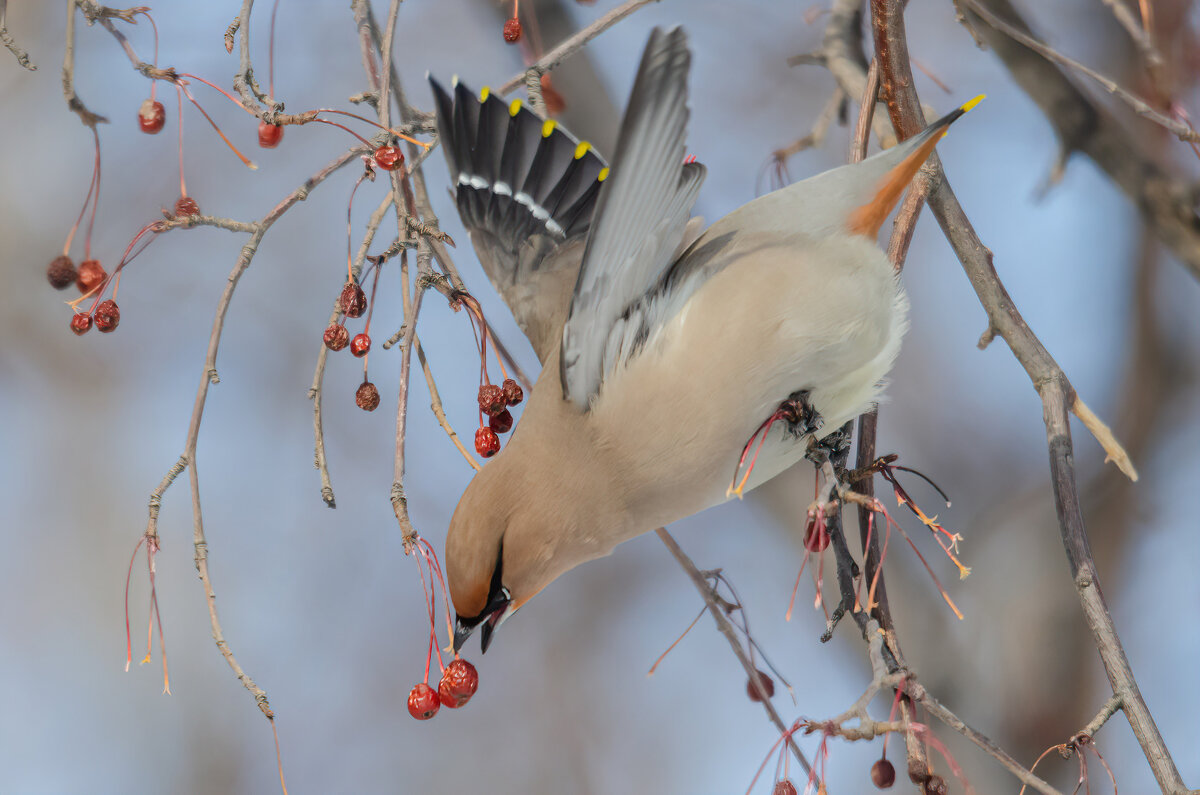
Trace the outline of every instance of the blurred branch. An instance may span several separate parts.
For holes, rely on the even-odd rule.
[[[1153,160],[1136,138],[1123,129],[1113,117],[1080,89],[1049,58],[1017,41],[987,21],[996,20],[1029,38],[1029,27],[1008,0],[958,0],[968,7],[967,21],[985,40],[1008,69],[1014,80],[1037,105],[1054,128],[1066,155],[1076,151],[1087,155],[1111,178],[1137,208],[1155,234],[1196,278],[1200,279],[1200,218],[1196,214],[1191,186],[1168,173]]]
[[[787,739],[788,746],[807,775],[811,772],[810,764],[803,753],[794,742],[788,729],[771,702],[770,697],[764,688],[757,669],[738,639],[735,628],[726,615],[724,608],[718,600],[711,584],[665,528],[659,527],[655,532],[687,574],[707,605],[708,612],[712,615],[718,629],[725,638],[747,674],[748,680],[754,687],[759,699],[772,722]]]
[[[7,0],[0,0],[0,41],[15,57],[20,66],[30,71],[37,71],[37,66],[31,63],[28,53],[18,45],[7,29],[6,20]]]
[[[1069,409],[1076,396],[1065,374],[1026,324],[998,278],[988,252],[979,239],[937,165],[938,174],[929,204],[958,256],[996,332],[1003,337],[1029,375],[1042,400],[1047,431],[1051,475],[1060,528],[1076,589],[1114,693],[1121,696],[1128,720],[1163,791],[1171,794],[1188,792],[1141,695],[1104,600],[1080,510],[1069,422]],[[912,135],[925,127],[910,68],[901,4],[896,0],[871,0],[872,17],[884,93],[893,125],[904,135]]]

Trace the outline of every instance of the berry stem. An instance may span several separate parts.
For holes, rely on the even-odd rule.
[[[178,141],[180,189],[181,196],[188,196],[184,174],[184,122],[182,100],[183,102],[182,88],[181,84],[176,83],[178,106]]]
[[[274,56],[276,17],[279,4],[279,0],[275,0],[272,10],[269,29],[269,94],[273,100],[275,96],[274,87]]]
[[[89,188],[79,214],[66,239],[63,249],[63,256],[68,256],[73,239],[84,216],[92,202],[94,193],[98,197],[98,188],[100,161],[99,143],[98,134],[93,126],[96,152],[91,180],[89,184]],[[85,253],[85,260],[90,257]],[[90,233],[88,237],[90,246]]]
[[[144,534],[138,541],[132,554],[129,566],[127,572],[127,577],[124,596],[125,621],[127,640],[127,657],[124,670],[128,673],[132,660],[131,629],[129,615],[129,593],[131,582],[132,569],[137,557],[138,552],[142,544],[146,540]]]
[[[144,15],[150,23],[154,32],[153,65],[156,69],[158,65],[159,47],[159,33],[155,22],[148,9],[143,9],[139,12]],[[157,80],[152,80],[151,85],[150,100],[155,100],[156,94]]]
[[[251,169],[257,169],[257,166],[248,158],[240,152],[232,142],[228,139],[215,122],[197,101],[188,89],[186,83],[181,81],[178,85],[189,100],[202,114],[219,136],[236,156],[241,160],[244,165]]]
[[[231,94],[219,86],[197,75],[182,72],[177,73],[177,78],[183,78],[187,80],[195,80],[213,89],[251,115],[255,115],[253,111],[248,108],[235,96]]]
[[[327,108],[321,108],[311,112],[315,114],[328,113],[343,115],[363,122],[385,131],[407,142],[421,146],[425,149],[429,149],[433,145],[430,143],[423,142],[408,136],[395,129],[386,127],[373,120],[351,112],[337,109]],[[316,121],[324,121],[320,119],[313,119]]]

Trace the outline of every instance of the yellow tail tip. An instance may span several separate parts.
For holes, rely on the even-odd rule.
[[[986,94],[980,94],[960,106],[960,109],[965,113],[971,110],[986,98]]]

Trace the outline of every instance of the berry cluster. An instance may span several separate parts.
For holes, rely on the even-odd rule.
[[[481,418],[481,426],[475,433],[475,447],[478,454],[485,458],[490,458],[500,450],[499,434],[507,433],[513,426],[514,420],[507,407],[518,405],[523,399],[523,390],[515,380],[507,377],[500,386],[485,382],[479,389],[478,400]],[[483,415],[488,417],[486,426],[482,424]]]
[[[336,352],[349,347],[352,356],[364,359],[364,380],[355,392],[355,405],[366,411],[374,411],[381,401],[377,387],[367,379],[367,365],[366,358],[371,348],[369,305],[373,306],[375,291],[378,283],[379,263],[374,261],[375,278],[372,284],[371,302],[356,278],[350,274],[338,298],[338,304],[342,317],[328,326],[324,331],[322,337],[324,345],[330,350]],[[365,330],[351,338],[345,324],[346,318],[361,318],[365,313],[367,317]]]
[[[448,637],[454,637],[449,612],[449,600],[441,567],[432,546],[418,534],[409,543],[410,550],[415,551],[430,624],[430,633],[424,680],[413,687],[408,696],[408,709],[411,716],[419,721],[433,718],[442,706],[453,710],[465,706],[478,689],[478,673],[473,665],[456,654],[448,664],[443,665],[440,646],[436,639],[437,589],[434,582],[441,587]],[[442,676],[436,689],[430,685],[431,661],[436,658]]]

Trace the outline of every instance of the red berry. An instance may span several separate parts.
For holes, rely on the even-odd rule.
[[[503,27],[503,38],[508,43],[513,44],[519,41],[522,35],[522,27],[518,18],[515,16],[506,20]]]
[[[819,527],[815,522],[807,527],[805,532],[804,545],[807,550],[811,552],[823,552],[828,546],[830,542],[830,536],[828,532],[824,527]]]
[[[489,427],[498,434],[503,434],[508,432],[513,427],[513,419],[511,413],[506,409],[497,414],[489,418]]]
[[[871,769],[871,777],[872,781],[877,788],[884,789],[892,787],[895,781],[896,776],[895,769],[891,762],[884,757],[875,762]]]
[[[508,378],[501,385],[504,395],[505,401],[508,406],[514,406],[520,404],[523,399],[523,390],[515,380]]]
[[[403,165],[404,157],[400,149],[394,146],[383,146],[374,151],[374,158],[377,165],[383,170],[392,171]]]
[[[455,658],[446,668],[439,683],[438,692],[441,704],[449,708],[458,708],[465,705],[478,689],[478,675],[474,666],[462,658]]]
[[[797,795],[797,790],[794,784],[789,779],[785,779],[776,782],[773,792],[773,795]]]
[[[115,301],[109,299],[100,303],[95,310],[94,315],[94,322],[97,329],[104,333],[109,333],[116,329],[120,321],[120,311]]]
[[[182,196],[176,203],[174,208],[176,217],[182,217],[186,216],[199,215],[200,211],[197,202],[190,197]]]
[[[380,397],[377,387],[372,383],[367,381],[360,385],[356,392],[355,399],[356,405],[360,408],[366,411],[374,411],[379,405],[380,401]]]
[[[50,284],[53,288],[61,290],[76,282],[78,274],[73,262],[70,257],[64,255],[54,258],[47,268],[47,277]]]
[[[482,427],[475,432],[475,448],[478,454],[484,458],[489,458],[496,454],[500,448],[500,441],[495,431],[490,428]]]
[[[495,416],[505,410],[506,400],[504,392],[501,387],[491,384],[484,384],[479,388],[478,397],[478,404],[481,411],[490,416]]]
[[[333,323],[324,331],[323,336],[324,343],[330,350],[339,351],[345,348],[349,343],[349,337],[347,329],[342,325],[337,323]]]
[[[108,276],[98,260],[84,260],[79,266],[76,284],[82,294],[86,294],[101,285]]]
[[[70,328],[76,335],[81,336],[91,329],[93,323],[91,315],[84,313],[75,313],[70,322]]]
[[[284,132],[282,125],[275,125],[261,120],[258,126],[258,138],[259,146],[263,148],[274,148],[278,146],[282,140]]]
[[[356,318],[363,315],[367,307],[367,299],[361,286],[356,282],[348,281],[344,286],[339,299],[341,309],[347,317]]]
[[[773,697],[775,688],[773,679],[763,671],[755,669],[763,690],[766,694],[768,698]],[[752,679],[748,679],[746,687],[748,696],[752,701],[759,702],[761,701],[758,691],[755,687]]]
[[[427,683],[419,683],[412,689],[408,698],[408,709],[413,718],[420,720],[428,720],[436,714],[440,707],[439,695]]]
[[[162,103],[148,98],[141,104],[138,114],[138,121],[141,131],[148,134],[156,134],[163,129],[165,121],[165,109]]]
[[[360,358],[366,355],[369,351],[371,347],[371,340],[368,334],[364,333],[359,333],[350,341],[350,350],[353,355]]]

